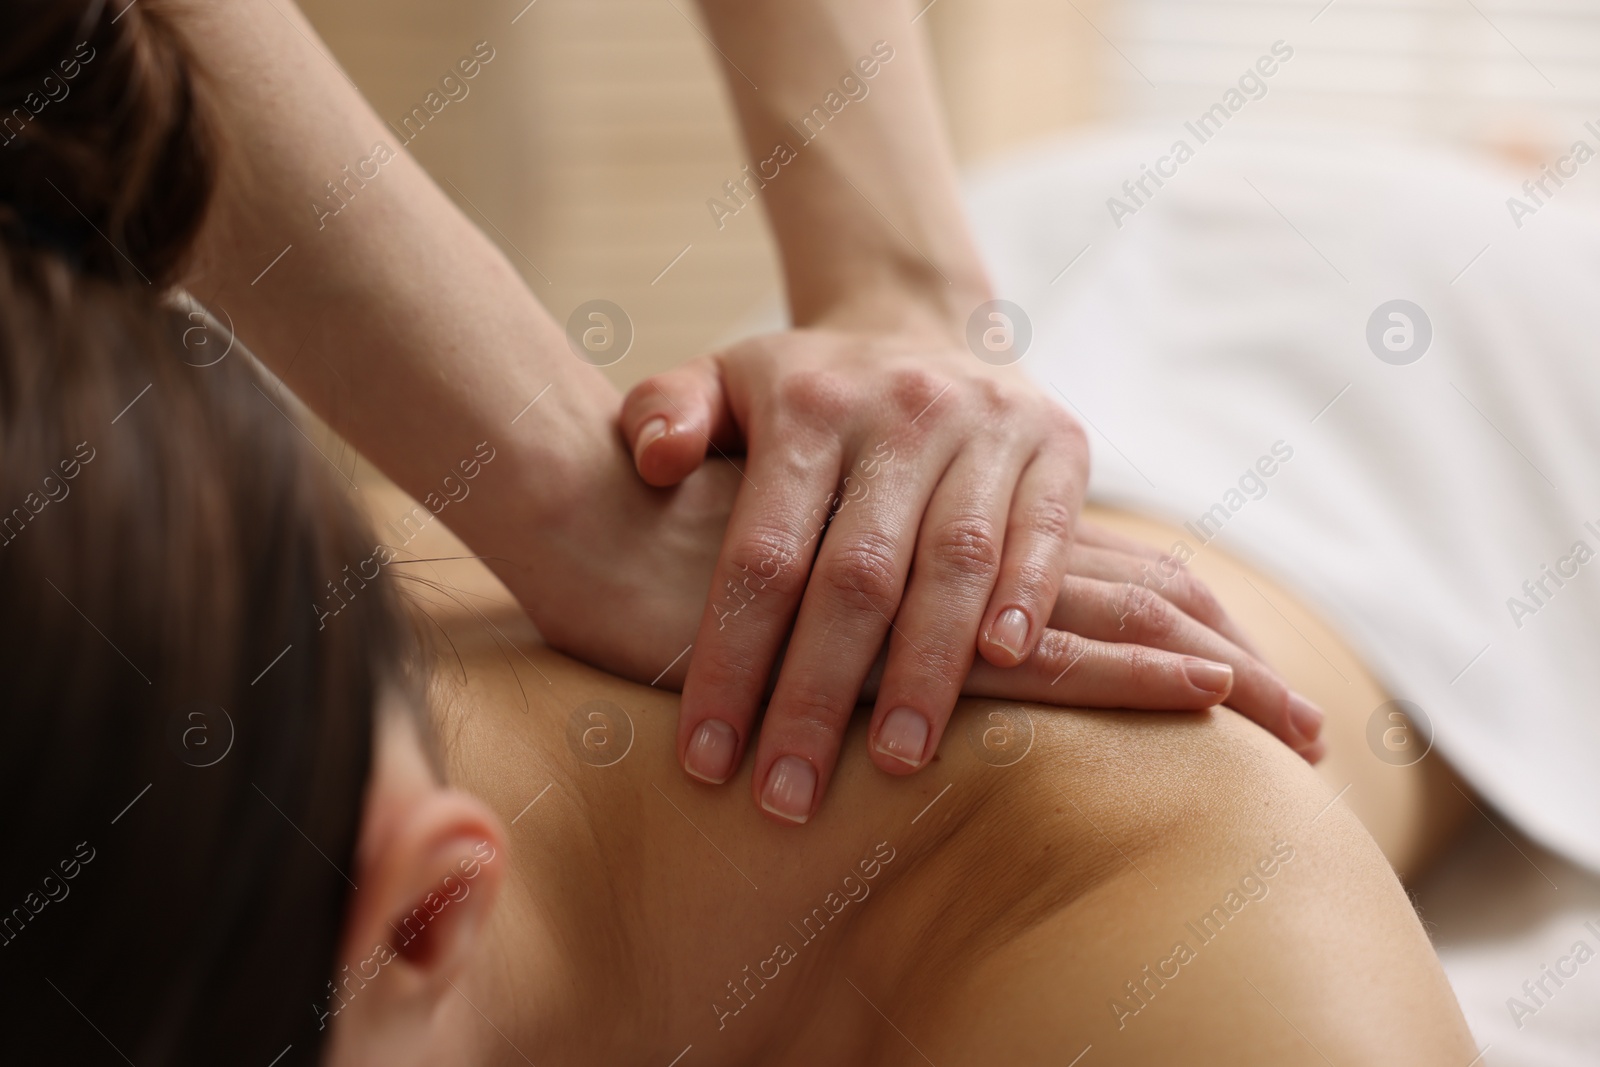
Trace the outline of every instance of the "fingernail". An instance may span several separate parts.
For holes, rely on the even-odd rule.
[[[658,416],[647,420],[641,428],[636,439],[635,450],[635,462],[638,463],[649,446],[668,432],[668,420],[664,417]]]
[[[990,629],[989,638],[992,643],[1011,653],[1014,658],[1021,659],[1024,654],[1028,631],[1028,618],[1019,608],[1011,607],[1001,612]]]
[[[684,768],[691,776],[710,784],[723,784],[731,774],[738,743],[737,734],[729,724],[720,720],[712,719],[702,722],[693,735],[685,755]]]
[[[1187,657],[1183,666],[1186,677],[1192,685],[1208,693],[1221,697],[1231,690],[1234,675],[1233,668],[1229,665],[1192,657]]]
[[[921,767],[923,761],[923,754],[930,730],[928,721],[921,714],[909,707],[897,707],[886,715],[879,729],[875,746],[877,751],[893,758],[913,768]]]
[[[1298,754],[1309,764],[1314,765],[1321,761],[1326,755],[1326,743],[1319,740],[1308,745],[1300,750]]]
[[[783,756],[772,765],[762,797],[762,806],[766,811],[797,824],[805,823],[809,817],[817,783],[816,771],[810,763],[796,756]]]
[[[1313,741],[1318,737],[1324,716],[1320,709],[1298,693],[1291,693],[1288,704],[1288,712],[1291,726],[1305,741]]]

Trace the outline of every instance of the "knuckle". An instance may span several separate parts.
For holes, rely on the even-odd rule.
[[[727,581],[747,584],[754,579],[762,589],[769,589],[783,597],[796,595],[803,590],[805,578],[804,569],[800,564],[800,545],[792,534],[769,527],[758,527],[735,543],[727,558]]]
[[[781,407],[792,416],[806,420],[833,421],[840,417],[847,405],[847,390],[844,382],[831,371],[802,370],[784,375],[775,392]]]
[[[1155,680],[1168,672],[1171,662],[1169,657],[1154,649],[1141,645],[1131,645],[1122,650],[1121,661],[1125,666],[1128,683],[1150,682]]]
[[[1037,536],[1057,546],[1062,545],[1070,538],[1075,526],[1075,512],[1064,499],[1053,496],[1046,496],[1030,505],[1023,516],[1024,525]]]
[[[877,609],[891,614],[898,601],[899,585],[895,546],[883,535],[870,531],[861,531],[839,546],[826,568],[825,574],[834,591],[844,598],[856,600],[863,596]]]
[[[1070,448],[1075,451],[1086,451],[1089,443],[1087,434],[1079,420],[1063,406],[1051,402],[1049,406],[1048,424],[1052,433],[1059,438]]]
[[[817,432],[822,423],[815,424],[794,414],[784,414],[775,419],[770,429],[752,435],[749,450],[752,454],[758,447],[765,456],[765,462],[773,477],[792,483],[811,484],[833,460],[833,451],[827,440],[828,434]]]
[[[904,366],[891,373],[889,384],[889,395],[897,408],[913,417],[919,414],[939,396],[948,386],[948,381],[927,368],[919,366]]]
[[[1125,582],[1120,586],[1120,592],[1111,599],[1111,606],[1116,616],[1117,628],[1121,631],[1127,631],[1136,627],[1144,628],[1147,624],[1147,617],[1158,610],[1161,598],[1142,585]]]
[[[911,654],[916,657],[916,671],[922,688],[935,690],[942,690],[959,686],[971,668],[974,653],[971,647],[951,640],[920,640],[917,647],[907,646]]]
[[[706,691],[722,694],[725,699],[729,695],[750,693],[752,697],[758,697],[762,686],[766,680],[764,674],[758,678],[754,657],[746,655],[737,650],[729,649],[718,654],[705,657],[697,664],[701,681]]]
[[[1180,569],[1175,577],[1169,580],[1173,586],[1173,599],[1184,607],[1190,615],[1210,625],[1223,621],[1225,614],[1220,603],[1207,585],[1192,576],[1187,570]]]
[[[926,550],[936,566],[942,573],[969,578],[988,578],[997,570],[1000,558],[1000,547],[991,522],[975,516],[963,516],[941,523],[930,535]]]
[[[1062,575],[1045,568],[1041,560],[1031,558],[1007,564],[1007,573],[1000,583],[1011,590],[1010,595],[1023,604],[1032,605],[1045,617],[1049,617],[1062,591]]]
[[[1192,588],[1190,603],[1194,605],[1199,617],[1214,626],[1228,622],[1228,615],[1221,602],[1207,584],[1196,579],[1189,578]]]
[[[1088,639],[1067,631],[1047,630],[1041,639],[1034,656],[1028,661],[1048,676],[1052,682],[1069,679],[1084,670],[1092,644]]]
[[[994,378],[980,377],[969,382],[965,390],[967,402],[980,412],[989,415],[1000,411],[1017,409],[1016,396],[1008,385]]]
[[[1146,613],[1141,616],[1139,631],[1144,640],[1164,644],[1176,636],[1181,627],[1180,613],[1170,602],[1159,596],[1152,594],[1152,602]]]
[[[841,698],[813,686],[804,686],[786,694],[778,714],[786,721],[788,730],[816,737],[837,740],[854,710],[854,701]]]
[[[1147,574],[1153,573],[1160,583],[1162,593],[1174,602],[1187,605],[1199,601],[1202,595],[1203,585],[1182,567],[1173,567],[1170,574],[1165,573],[1160,564],[1164,564],[1168,558],[1164,557],[1155,569],[1146,565],[1145,570]]]

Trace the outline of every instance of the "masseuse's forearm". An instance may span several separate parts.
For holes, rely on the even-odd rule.
[[[920,26],[909,21],[917,10],[901,0],[700,0],[737,108],[754,175],[766,184],[753,194],[764,202],[780,246],[792,313],[798,325],[824,320],[846,326],[923,325],[915,318],[932,314],[938,326],[961,328],[975,304],[989,297],[988,282],[964,219],[952,156],[942,122]]]
[[[419,500],[447,500],[480,441],[489,440],[497,456],[473,490],[492,485],[510,492],[475,493],[440,515],[481,552],[474,528],[507,528],[506,507],[537,523],[543,508],[565,508],[585,469],[617,451],[611,424],[618,398],[601,374],[569,353],[564,333],[533,299],[508,262],[435,186],[326,54],[297,8],[284,0],[231,0],[227,3],[174,3],[169,9],[207,76],[203,95],[221,126],[222,176],[187,288],[233,326],[246,344],[332,427]]]

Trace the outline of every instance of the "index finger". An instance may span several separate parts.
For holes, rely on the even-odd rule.
[[[677,743],[680,761],[686,772],[705,783],[722,784],[732,775],[747,746],[753,722],[778,655],[793,623],[822,531],[831,513],[830,495],[837,480],[839,462],[834,444],[810,450],[795,438],[754,451],[729,522],[683,689]]]

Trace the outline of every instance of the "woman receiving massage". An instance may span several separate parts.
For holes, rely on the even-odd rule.
[[[822,176],[766,190],[783,246],[797,331],[749,342],[645,385],[623,407],[579,360],[505,262],[403,155],[321,230],[304,197],[387,135],[286,6],[86,2],[9,5],[0,56],[7,107],[41,84],[48,102],[8,127],[0,179],[0,490],[25,506],[0,547],[6,720],[3,960],[7,1049],[20,1058],[77,1063],[1077,1063],[1468,1063],[1477,1052],[1396,873],[1420,870],[1458,819],[1464,796],[1437,759],[1375,775],[1354,753],[1382,689],[1325,623],[1245,564],[1208,555],[1204,587],[1162,554],[1168,531],[1132,514],[1098,511],[1070,537],[1082,480],[1083,436],[1055,405],[955,348],[981,279],[948,182],[895,183],[921,151],[948,174],[907,12],[885,5],[706,4],[720,46],[769,75],[738,103],[752,144],[862,42],[892,41],[896,67],[874,89],[903,140],[842,125],[804,161]],[[240,352],[217,359],[214,332],[175,287],[228,314],[257,357],[346,437],[466,540],[465,550],[436,529],[388,546],[296,422],[283,391]],[[1354,682],[1314,704],[1288,687],[1310,674],[1291,632],[1312,634]],[[825,537],[809,516],[854,471],[871,489],[833,506]],[[1374,799],[1359,821],[1310,766]],[[499,580],[518,598],[539,637],[482,594]],[[914,256],[864,198],[903,208]],[[931,270],[945,276],[924,304],[892,297]],[[754,716],[787,639],[758,740]],[[381,495],[366,510],[392,523],[401,512]],[[718,598],[738,579],[737,615]]]

